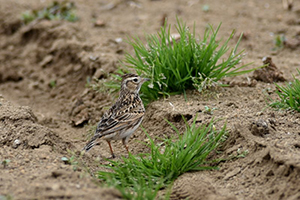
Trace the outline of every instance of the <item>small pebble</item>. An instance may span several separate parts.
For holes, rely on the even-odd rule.
[[[14,140],[12,147],[15,149],[21,144],[21,141],[19,139],[15,139],[17,140]]]
[[[115,42],[120,43],[124,40],[121,38],[117,38],[116,37]]]

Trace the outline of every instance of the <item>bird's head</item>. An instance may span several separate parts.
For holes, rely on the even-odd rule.
[[[145,78],[143,78],[137,75],[133,74],[126,74],[122,76],[122,79],[121,90],[125,90],[131,93],[139,93],[141,87],[143,83],[150,80],[151,79]]]

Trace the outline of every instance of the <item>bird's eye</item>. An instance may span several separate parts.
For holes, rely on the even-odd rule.
[[[138,78],[134,78],[133,80],[136,84],[138,82]]]

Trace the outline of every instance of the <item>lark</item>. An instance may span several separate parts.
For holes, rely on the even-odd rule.
[[[89,151],[94,145],[99,144],[100,138],[106,140],[109,146],[112,158],[115,158],[111,144],[111,140],[121,140],[128,153],[129,151],[127,144],[130,137],[134,132],[140,125],[142,121],[144,116],[145,110],[143,103],[139,95],[140,89],[143,83],[150,79],[140,77],[140,76],[133,74],[126,74],[122,76],[121,88],[118,99],[114,105],[105,113],[100,121],[97,126],[97,128],[93,137],[82,150]]]

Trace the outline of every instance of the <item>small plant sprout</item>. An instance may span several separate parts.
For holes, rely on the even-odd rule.
[[[32,12],[33,11],[25,11],[24,13],[23,11],[21,18],[24,23],[27,24],[34,20],[36,17]]]
[[[277,35],[274,40],[275,48],[274,46],[273,50],[279,50],[283,48],[286,40],[286,38],[284,34],[280,34],[282,35]]]
[[[242,151],[239,147],[237,150],[237,154],[236,158],[243,158],[247,156],[249,152],[250,151],[246,150]]]
[[[204,12],[208,12],[210,10],[210,6],[206,4],[207,5],[203,5],[202,8],[202,9]]]
[[[72,166],[73,167],[73,171],[76,171],[78,166],[78,162],[75,155],[73,155],[69,158],[65,157],[62,157],[61,159],[64,163]]]
[[[211,108],[207,106],[204,106],[204,110],[205,108],[204,113],[212,115],[214,110],[216,110],[216,108]]]
[[[294,81],[287,84],[285,85],[287,86],[279,86],[279,85],[275,83],[277,90],[276,92],[280,100],[276,100],[269,104],[272,107],[279,109],[289,109],[294,110],[298,112],[300,112],[300,80],[294,77]],[[300,71],[298,68],[297,70],[299,75],[300,75]]]
[[[3,168],[6,168],[10,162],[10,160],[8,159],[4,159],[6,160],[3,160],[1,164],[3,165]]]
[[[177,20],[176,30],[178,31],[176,39],[171,32],[171,26],[166,25],[156,34],[150,35],[146,35],[147,42],[146,46],[139,37],[129,39],[129,43],[134,49],[134,55],[127,54],[123,63],[123,69],[128,70],[134,70],[138,75],[152,79],[149,83],[142,86],[141,91],[143,101],[148,103],[161,97],[167,97],[170,95],[183,93],[187,90],[192,89],[196,89],[200,91],[208,89],[215,86],[225,86],[218,81],[225,77],[232,77],[250,72],[256,69],[243,69],[252,63],[239,66],[244,55],[242,51],[237,51],[242,35],[232,49],[227,45],[234,35],[234,30],[227,40],[218,40],[217,37],[221,24],[215,29],[211,25],[206,29],[202,39],[196,38],[195,27],[192,31],[181,21]]]
[[[70,164],[69,161],[70,160],[66,157],[62,157],[61,160],[62,161],[66,164]]]
[[[56,81],[57,80],[51,80],[49,83],[49,87],[51,88],[55,88],[57,84]]]

